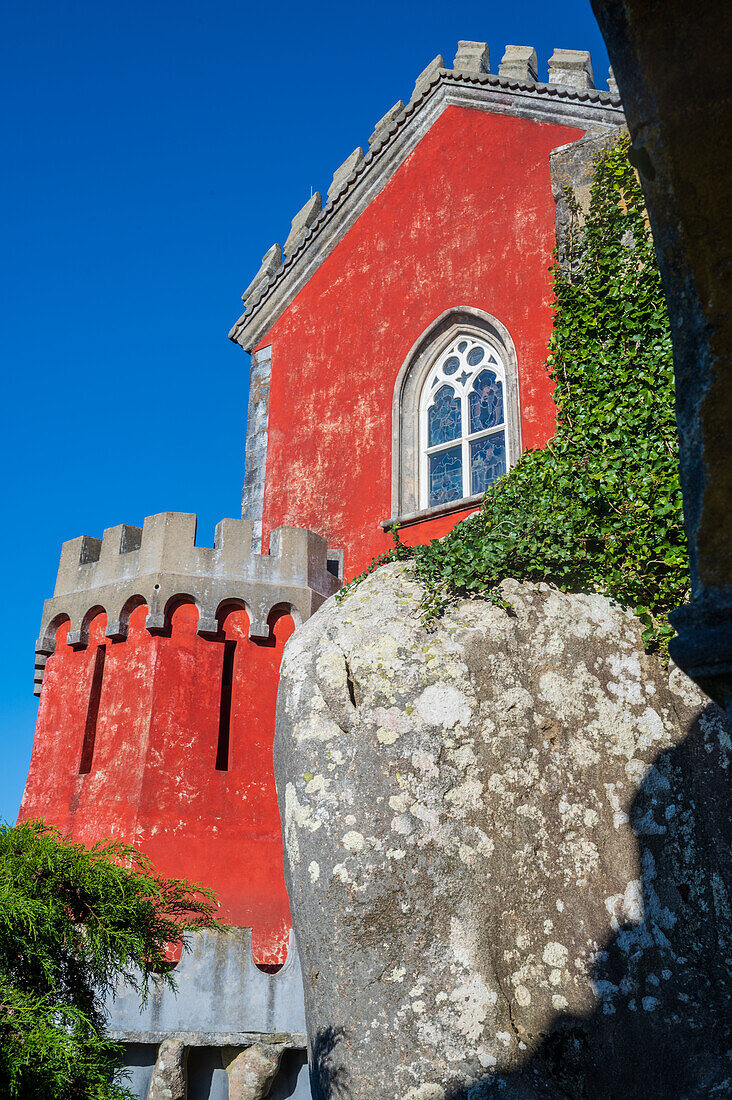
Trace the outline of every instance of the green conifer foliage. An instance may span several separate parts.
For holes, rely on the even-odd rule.
[[[646,647],[664,652],[673,633],[666,614],[687,599],[689,580],[677,451],[672,353],[668,319],[640,185],[627,159],[627,139],[620,140],[596,160],[590,207],[583,226],[575,204],[570,238],[554,267],[555,314],[547,367],[556,386],[557,429],[546,449],[525,451],[518,464],[487,491],[480,509],[441,540],[410,550],[395,537],[395,549],[371,565],[396,558],[411,558],[416,576],[426,587],[424,610],[427,622],[454,596],[479,595],[501,602],[495,586],[505,578],[548,582],[565,591],[601,591],[633,609],[643,622]]]
[[[104,1000],[120,977],[132,983],[145,999],[152,974],[174,989],[176,984],[165,955],[167,944],[185,942],[184,933],[214,926],[215,903],[211,893],[187,882],[152,875],[149,861],[134,849],[114,841],[102,841],[89,848],[68,841],[40,821],[11,827],[0,825],[0,1096],[21,1100],[118,1100],[133,1094],[112,1080],[112,1068],[121,1050],[105,1036]]]

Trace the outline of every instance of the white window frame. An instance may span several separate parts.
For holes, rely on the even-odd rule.
[[[505,366],[498,350],[493,343],[485,339],[461,333],[442,351],[433,364],[423,384],[420,402],[420,509],[429,509],[429,456],[461,446],[462,467],[462,495],[444,504],[453,504],[478,494],[474,493],[472,487],[471,443],[503,432],[506,449],[506,469],[509,468],[506,410],[507,391]],[[496,426],[470,433],[470,395],[476,378],[485,370],[491,371],[500,381],[502,389],[503,421]],[[430,446],[428,440],[429,410],[433,403],[433,396],[445,386],[451,387],[461,403],[461,435],[450,441]],[[453,357],[460,359],[464,366],[461,374],[446,375],[444,371],[445,364]],[[484,359],[472,368],[467,362],[468,355],[478,347],[486,353]]]
[[[436,515],[459,510],[481,501],[482,493],[436,507],[423,507],[422,485],[426,484],[422,471],[421,403],[425,380],[441,355],[461,335],[488,342],[496,351],[505,368],[504,413],[506,428],[507,468],[511,468],[518,460],[522,452],[518,358],[510,332],[498,318],[477,307],[460,305],[448,309],[435,318],[416,339],[403,362],[395,381],[392,411],[392,475],[391,514],[380,523],[385,530],[397,523],[404,524],[417,523]]]

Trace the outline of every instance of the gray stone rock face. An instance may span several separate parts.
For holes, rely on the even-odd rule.
[[[224,1049],[223,1058],[229,1078],[229,1100],[265,1100],[270,1094],[270,1088],[276,1077],[282,1058],[285,1046],[272,1044],[254,1044],[244,1050]]]
[[[186,1100],[187,1089],[186,1074],[186,1048],[184,1043],[174,1039],[166,1039],[161,1042],[159,1047],[147,1100]]]
[[[456,604],[429,633],[419,619],[420,588],[401,564],[379,570],[337,604],[332,598],[287,642],[282,668],[274,760],[286,847],[286,873],[305,984],[312,1083],[315,1100],[478,1100],[483,1096],[605,1098],[727,1096],[732,1078],[724,1025],[729,1013],[729,735],[722,714],[684,675],[644,654],[635,618],[600,595],[565,595],[545,585],[504,583],[510,613],[480,600]]]

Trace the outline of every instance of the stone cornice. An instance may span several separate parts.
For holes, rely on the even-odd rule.
[[[260,282],[256,296],[246,302],[246,310],[229,332],[229,338],[250,352],[259,343],[306,283],[447,107],[453,105],[581,128],[593,131],[604,131],[625,123],[620,97],[610,92],[591,88],[580,89],[537,82],[524,83],[485,73],[473,73],[437,68],[429,81],[383,131],[381,137],[332,194],[328,203],[305,231],[293,252],[275,272]]]

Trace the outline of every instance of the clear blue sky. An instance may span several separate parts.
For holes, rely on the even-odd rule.
[[[132,0],[115,5],[94,0],[28,0],[6,5],[0,52],[5,166],[0,174],[2,241],[0,353],[3,370],[4,530],[1,547],[5,616],[0,638],[0,818],[15,820],[29,761],[37,704],[32,694],[33,652],[44,598],[52,594],[61,541],[167,510],[198,512],[200,543],[210,545],[218,518],[239,515],[249,358],[226,338],[241,309],[240,295],[272,241],[284,242],[292,217],[314,189],[326,193],[333,171],[397,99],[409,99],[416,76],[438,52],[451,64],[458,38],[489,41],[494,73],[507,43],[536,45],[542,78],[553,46],[591,49],[597,85],[605,87],[608,58],[587,0],[551,5],[539,0],[506,3],[373,0],[363,5]]]

